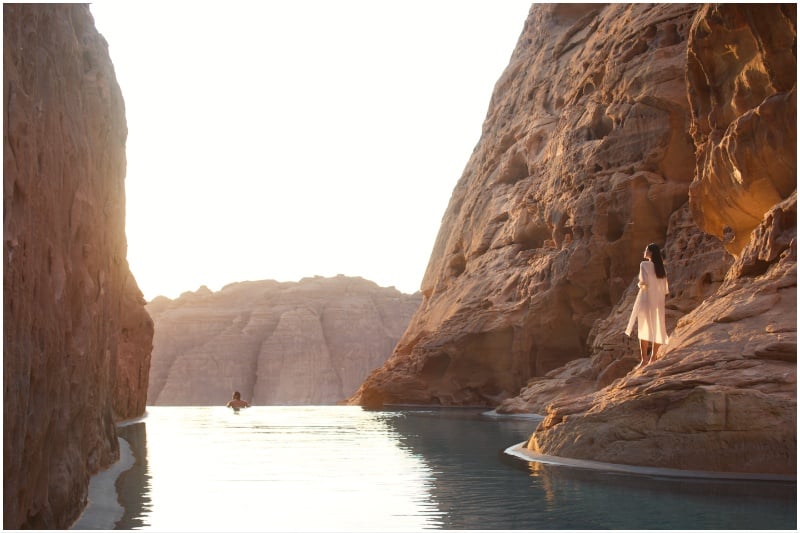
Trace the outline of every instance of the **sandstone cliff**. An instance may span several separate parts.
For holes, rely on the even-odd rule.
[[[685,79],[687,34],[697,6],[683,4],[635,5],[536,4],[532,8],[509,65],[495,86],[481,138],[452,194],[423,282],[424,302],[389,362],[367,380],[355,399],[364,404],[404,402],[495,405],[518,392],[532,377],[544,375],[570,361],[591,354],[588,339],[597,321],[606,317],[629,288],[645,246],[652,241],[664,245],[671,216],[686,204],[695,166]],[[632,343],[615,354],[620,358],[636,349]],[[707,264],[710,278],[719,279],[715,264]]]
[[[482,136],[451,198],[423,283],[424,301],[388,362],[368,378],[351,401],[373,406],[389,403],[483,404],[505,412],[530,411],[549,414],[528,445],[540,452],[637,464],[762,472],[793,472],[796,441],[795,217],[796,163],[796,8],[792,5],[751,6],[534,4],[509,65],[494,89]],[[634,280],[644,246],[652,240],[664,248],[672,293],[668,299],[668,330],[675,335],[654,366],[629,374],[639,359],[637,342],[622,335],[635,295]],[[741,460],[748,453],[761,459]]]
[[[4,393],[3,398],[4,528],[65,528],[78,516],[86,502],[89,476],[118,459],[115,419],[143,414],[152,326],[126,261],[124,177],[127,130],[122,97],[104,39],[97,33],[87,5],[19,5],[3,4],[4,53]]]
[[[368,373],[387,359],[421,300],[421,295],[405,295],[392,288],[382,288],[365,279],[340,276],[333,278],[306,278],[297,283],[280,283],[273,281],[256,281],[230,284],[217,293],[204,288],[174,300],[158,297],[146,306],[156,325],[148,403],[152,405],[219,405],[229,401],[232,390],[240,390],[244,399],[259,405],[288,404],[335,404],[352,395]]]
[[[693,309],[687,309],[677,324],[670,344],[661,350],[658,362],[586,397],[563,397],[547,406],[547,417],[533,435],[528,447],[544,453],[617,462],[695,469],[792,474],[796,472],[796,63],[796,5],[749,6],[724,5],[703,7],[694,18],[688,42],[687,86],[693,119],[690,130],[697,148],[697,167],[690,193],[690,207],[698,226],[722,239],[733,260],[720,287]],[[667,241],[685,255],[694,253],[695,246],[683,246],[687,230],[667,233]],[[547,397],[529,390],[522,394],[543,404]]]

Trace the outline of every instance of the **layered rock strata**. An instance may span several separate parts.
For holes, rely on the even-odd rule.
[[[127,133],[123,101],[105,41],[97,32],[87,5],[3,4],[4,105],[4,238],[3,393],[4,528],[62,529],[68,527],[85,506],[90,476],[119,458],[114,418],[143,414],[152,327],[127,264],[125,228],[125,145]],[[119,378],[136,375],[136,382]]]
[[[231,284],[216,293],[202,287],[199,291],[183,294],[177,300],[158,297],[146,306],[156,325],[148,403],[154,405],[220,405],[228,401],[233,390],[241,391],[243,398],[257,405],[292,404],[335,404],[352,395],[369,372],[385,362],[421,301],[421,294],[405,295],[393,288],[383,288],[365,279],[340,276],[333,278],[307,278],[296,283],[281,283],[267,280]]]
[[[529,440],[529,447],[541,453],[643,465],[750,472],[791,473],[795,471],[796,425],[796,5],[616,5],[534,5],[510,64],[495,88],[481,139],[454,191],[422,286],[426,298],[389,362],[370,376],[351,401],[372,406],[398,402],[499,405],[500,412],[536,412],[548,415]],[[664,248],[671,291],[667,306],[668,329],[674,336],[654,365],[631,372],[639,360],[637,340],[622,336],[636,292],[635,274],[644,246],[652,240]]]

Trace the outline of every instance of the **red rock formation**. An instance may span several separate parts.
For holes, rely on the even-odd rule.
[[[681,320],[669,345],[658,361],[593,394],[556,400],[547,407],[547,417],[533,434],[528,447],[542,453],[619,463],[704,470],[792,474],[796,472],[796,322],[796,193],[770,211],[738,258],[719,290]]]
[[[424,302],[390,360],[367,380],[352,401],[369,405],[386,403],[495,404],[515,394],[533,377],[542,376],[574,359],[590,354],[589,337],[598,320],[606,318],[635,277],[642,252],[649,241],[664,244],[671,215],[686,203],[695,164],[685,83],[686,38],[696,6],[682,4],[632,5],[534,4],[510,63],[496,85],[480,141],[454,191],[423,282]]]
[[[132,275],[126,275],[121,313],[121,334],[117,352],[113,405],[115,419],[119,420],[133,418],[143,415],[145,411],[149,381],[154,335],[154,322],[146,309],[146,302]]]
[[[379,366],[387,359],[422,299],[420,294],[407,295],[360,278],[339,276],[332,278],[307,278],[295,283],[280,283],[270,280],[233,283],[214,293],[204,287],[174,300],[158,297],[146,307],[156,323],[148,404],[154,405],[219,405],[229,401],[232,390],[240,390],[243,398],[255,405],[288,404],[336,404],[351,395],[370,371]]]
[[[795,469],[796,427],[796,5],[572,5],[534,5],[511,62],[495,88],[482,137],[451,199],[423,284],[425,300],[390,360],[364,383],[352,401],[366,405],[401,402],[497,405],[521,383],[522,393],[501,403],[500,412],[547,412],[547,418],[533,434],[528,446],[540,452],[632,464],[735,471],[792,473]],[[635,269],[647,241],[663,244],[670,281],[667,328],[675,334],[657,362],[631,374],[639,347],[622,335],[635,294]]]
[[[574,360],[564,367],[552,371],[544,376],[531,379],[518,396],[502,402],[496,409],[501,413],[544,413],[548,404],[554,400],[572,397],[598,390],[629,373],[640,361],[638,341],[620,334],[625,330],[637,291],[637,285],[633,281],[613,310],[604,318],[596,321],[587,342],[591,348],[591,357]],[[671,293],[667,301],[667,330],[672,333],[680,318],[695,308],[720,287],[732,262],[719,240],[700,231],[694,223],[687,203],[672,215],[667,232],[667,244],[663,250],[666,259]]]
[[[117,375],[140,375],[146,383],[148,319],[142,315],[142,302],[124,296],[138,290],[129,272],[126,257],[124,180],[126,128],[123,102],[104,39],[97,33],[87,5],[3,4],[4,47],[4,428],[4,528],[66,528],[85,506],[89,477],[118,458],[113,404],[118,403],[120,417],[141,414],[146,387],[130,390]],[[140,337],[141,347],[120,346],[122,327],[129,327],[127,338]],[[120,351],[141,357],[119,358]],[[127,318],[138,314],[131,327]]]
[[[691,129],[697,150],[697,172],[691,188],[692,209],[699,228],[726,241],[726,248],[735,255],[748,243],[751,231],[759,224],[765,212],[796,190],[796,5],[777,4],[729,6],[724,4],[704,6],[693,23],[688,58],[688,92],[694,118]]]
[[[793,474],[796,470],[796,126],[794,41],[796,36],[796,6],[725,6],[703,7],[693,23],[689,47],[688,81],[694,119],[691,130],[698,145],[698,163],[690,204],[700,225],[726,239],[726,249],[737,254],[720,287],[680,318],[671,341],[656,364],[629,375],[594,394],[574,397],[562,396],[547,407],[548,416],[532,436],[528,447],[545,453],[633,464],[730,471]],[[672,248],[688,233],[684,230],[667,236]],[[537,398],[540,407],[547,399],[530,390],[524,396]],[[761,222],[753,232],[753,219]]]

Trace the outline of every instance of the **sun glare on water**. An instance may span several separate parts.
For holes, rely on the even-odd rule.
[[[382,418],[391,414],[365,412],[358,408],[330,408],[330,425],[320,425],[314,408],[261,409],[256,407],[235,414],[224,408],[200,410],[164,408],[147,422],[148,470],[160,473],[151,488],[151,508],[148,528],[161,531],[328,530],[345,531],[382,529],[413,530],[436,527],[440,513],[431,494],[431,472],[422,460],[403,449],[398,437]],[[186,413],[208,418],[201,420],[183,418]],[[314,417],[314,432],[308,432],[309,417]],[[253,516],[264,517],[254,523]]]

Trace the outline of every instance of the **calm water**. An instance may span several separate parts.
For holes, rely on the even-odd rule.
[[[472,410],[365,411],[357,407],[255,407],[236,414],[222,407],[149,407],[145,421],[120,428],[120,435],[130,443],[138,463],[118,478],[117,488],[125,513],[116,528],[167,531],[325,531],[453,529],[796,529],[796,484],[768,482],[710,482],[603,473],[527,462],[503,454],[505,448],[526,439],[535,424],[532,420],[492,419]]]

